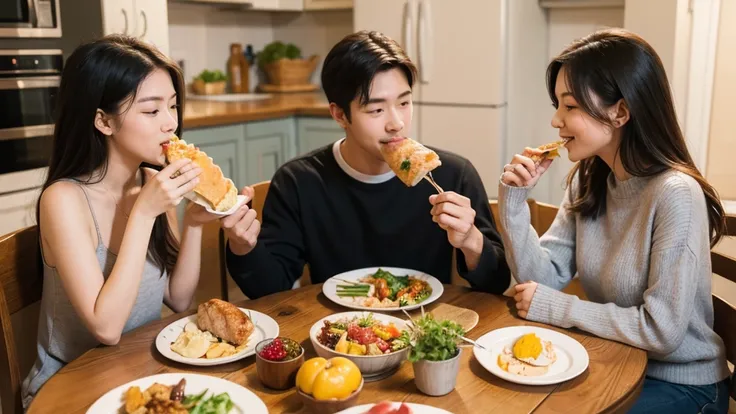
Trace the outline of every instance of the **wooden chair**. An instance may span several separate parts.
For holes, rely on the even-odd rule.
[[[16,346],[16,336],[11,321],[11,316],[24,309],[40,301],[42,293],[42,284],[43,280],[41,255],[39,247],[38,230],[37,226],[32,226],[0,237],[0,400],[2,404],[2,412],[8,414],[22,413],[21,394],[21,386],[22,380],[19,355]]]
[[[736,307],[732,304],[727,302],[722,292],[717,293],[713,292],[714,321],[714,330],[724,341],[726,348],[727,358],[729,362],[736,364]],[[729,281],[729,286],[736,282],[736,258],[728,254],[715,251],[711,251],[711,256],[713,273]],[[727,237],[736,237],[736,216],[727,216]],[[732,374],[730,394],[731,398],[736,399],[736,377]]]
[[[223,288],[223,299],[228,301],[230,289],[237,289],[237,287],[228,274],[225,262],[225,252],[226,240],[224,232],[220,231],[220,245],[219,249],[221,256],[221,271],[220,275]],[[270,184],[270,181],[262,181],[251,186],[254,191],[253,199],[250,203],[250,208],[256,211],[258,220],[262,222],[262,216],[263,208]],[[299,286],[305,286],[311,284],[308,265],[305,265],[302,275],[297,282]]]

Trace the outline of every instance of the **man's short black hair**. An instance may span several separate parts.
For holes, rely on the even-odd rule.
[[[407,78],[409,86],[412,87],[417,73],[416,67],[411,61],[402,48],[392,39],[379,32],[373,31],[359,31],[345,37],[331,49],[324,61],[321,77],[322,86],[329,102],[334,103],[344,111],[349,122],[350,120],[350,104],[353,99],[358,98],[362,106],[368,103],[371,83],[376,74],[385,71],[395,68],[400,68]]]

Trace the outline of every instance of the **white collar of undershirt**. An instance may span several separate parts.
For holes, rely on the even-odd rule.
[[[357,181],[369,184],[378,184],[386,182],[395,177],[395,173],[391,171],[378,175],[370,175],[362,173],[352,168],[344,159],[341,153],[340,147],[345,138],[343,138],[333,143],[333,154],[339,166],[344,172]]]

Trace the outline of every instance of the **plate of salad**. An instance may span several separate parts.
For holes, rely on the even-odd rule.
[[[316,322],[310,329],[310,339],[317,355],[323,358],[344,357],[354,362],[358,367],[365,381],[369,382],[384,378],[396,371],[401,364],[407,357],[410,343],[409,333],[406,329],[406,321],[402,319],[386,314],[369,312],[358,312],[352,311],[330,315]]]
[[[442,284],[437,278],[419,271],[410,269],[390,267],[375,267],[354,270],[336,275],[324,282],[322,290],[326,297],[336,303],[349,308],[359,310],[374,310],[387,311],[410,310],[415,309],[433,302],[440,298],[444,289]]]
[[[253,392],[233,382],[220,378],[206,375],[183,373],[170,373],[145,377],[122,385],[109,391],[101,397],[88,409],[87,414],[107,414],[111,413],[144,414],[151,412],[163,412],[177,414],[246,414],[268,414],[268,410],[264,402]]]

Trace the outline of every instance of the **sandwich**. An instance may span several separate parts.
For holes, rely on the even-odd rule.
[[[405,138],[400,141],[387,144],[381,146],[381,152],[386,162],[401,181],[409,187],[415,186],[433,170],[442,164],[437,153],[414,140],[410,138]]]
[[[213,298],[206,302],[202,303],[198,306],[197,319],[197,325],[200,330],[209,332],[225,341],[237,346],[245,344],[254,330],[254,326],[249,317],[236,306],[228,302]]]
[[[220,167],[216,165],[210,157],[198,148],[175,136],[173,136],[169,142],[163,145],[167,163],[171,163],[183,158],[189,158],[203,170],[199,178],[199,182],[193,191],[208,203],[212,210],[220,212],[228,211],[237,203],[237,189],[232,181],[224,176]]]
[[[535,164],[538,165],[546,159],[558,157],[560,156],[559,149],[565,146],[569,142],[570,138],[563,138],[563,139],[550,143],[541,146],[536,149],[543,151],[541,154],[532,154],[530,157]]]

